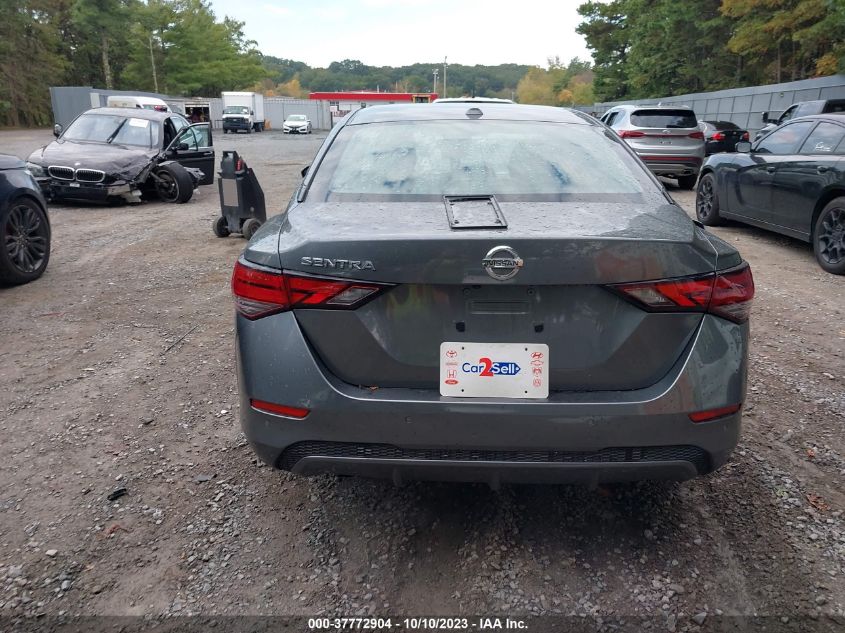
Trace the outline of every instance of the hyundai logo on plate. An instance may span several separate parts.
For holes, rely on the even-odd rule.
[[[506,280],[515,276],[523,266],[524,262],[512,248],[508,246],[496,246],[489,251],[482,261],[482,265],[490,277],[499,280]]]

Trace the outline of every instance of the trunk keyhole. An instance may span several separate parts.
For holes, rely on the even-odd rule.
[[[456,322],[455,327],[456,325],[456,330],[459,332],[463,332],[466,330],[466,326],[465,322]]]
[[[544,324],[540,323],[541,324],[536,324],[534,325],[534,329],[535,333],[539,333],[543,332],[544,328]]]

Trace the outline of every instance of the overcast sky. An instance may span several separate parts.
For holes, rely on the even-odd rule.
[[[507,62],[545,66],[547,58],[558,55],[564,62],[575,56],[588,59],[589,55],[582,37],[574,31],[580,20],[576,10],[582,0],[419,0],[210,0],[218,19],[226,15],[245,23],[245,34],[258,42],[259,49],[266,54],[305,62],[314,67],[324,67],[333,61],[355,58],[369,65],[384,66],[400,66],[416,62],[430,62],[448,57],[450,63],[494,65]]]

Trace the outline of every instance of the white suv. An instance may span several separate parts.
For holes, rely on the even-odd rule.
[[[655,175],[677,179],[679,186],[684,189],[693,189],[705,155],[705,145],[704,136],[695,114],[691,108],[674,106],[649,106],[621,105],[612,108],[601,117],[601,121],[610,127],[626,141]]]

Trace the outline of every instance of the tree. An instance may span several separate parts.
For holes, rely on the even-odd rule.
[[[761,65],[766,79],[776,82],[799,79],[814,75],[820,70],[832,70],[845,53],[845,9],[841,0],[722,0],[722,14],[734,20],[736,30],[728,43],[729,49],[754,63]]]
[[[214,14],[204,0],[174,0],[171,4],[174,10],[174,20],[162,34],[164,87],[166,91],[175,94],[218,94],[224,90],[243,88],[252,85],[266,75],[254,42],[245,40],[242,30],[242,23],[227,18],[222,22],[217,22]]]
[[[592,51],[595,68],[595,81],[594,88],[599,99],[612,100],[624,98],[628,94],[627,61],[631,42],[628,28],[628,0],[613,0],[608,3],[596,1],[586,2],[578,7],[578,13],[584,18],[575,31],[584,36],[588,46]]]
[[[131,11],[133,7],[118,0],[75,0],[73,7],[73,20],[76,30],[83,35],[86,46],[97,52],[102,66],[102,80],[107,89],[112,89],[114,85],[112,42],[117,40],[124,31]]]
[[[48,86],[60,79],[66,68],[66,61],[58,54],[60,35],[53,17],[55,9],[47,0],[0,0],[0,14],[3,18],[0,22],[0,124],[15,126],[35,126],[49,124],[50,116]]]

